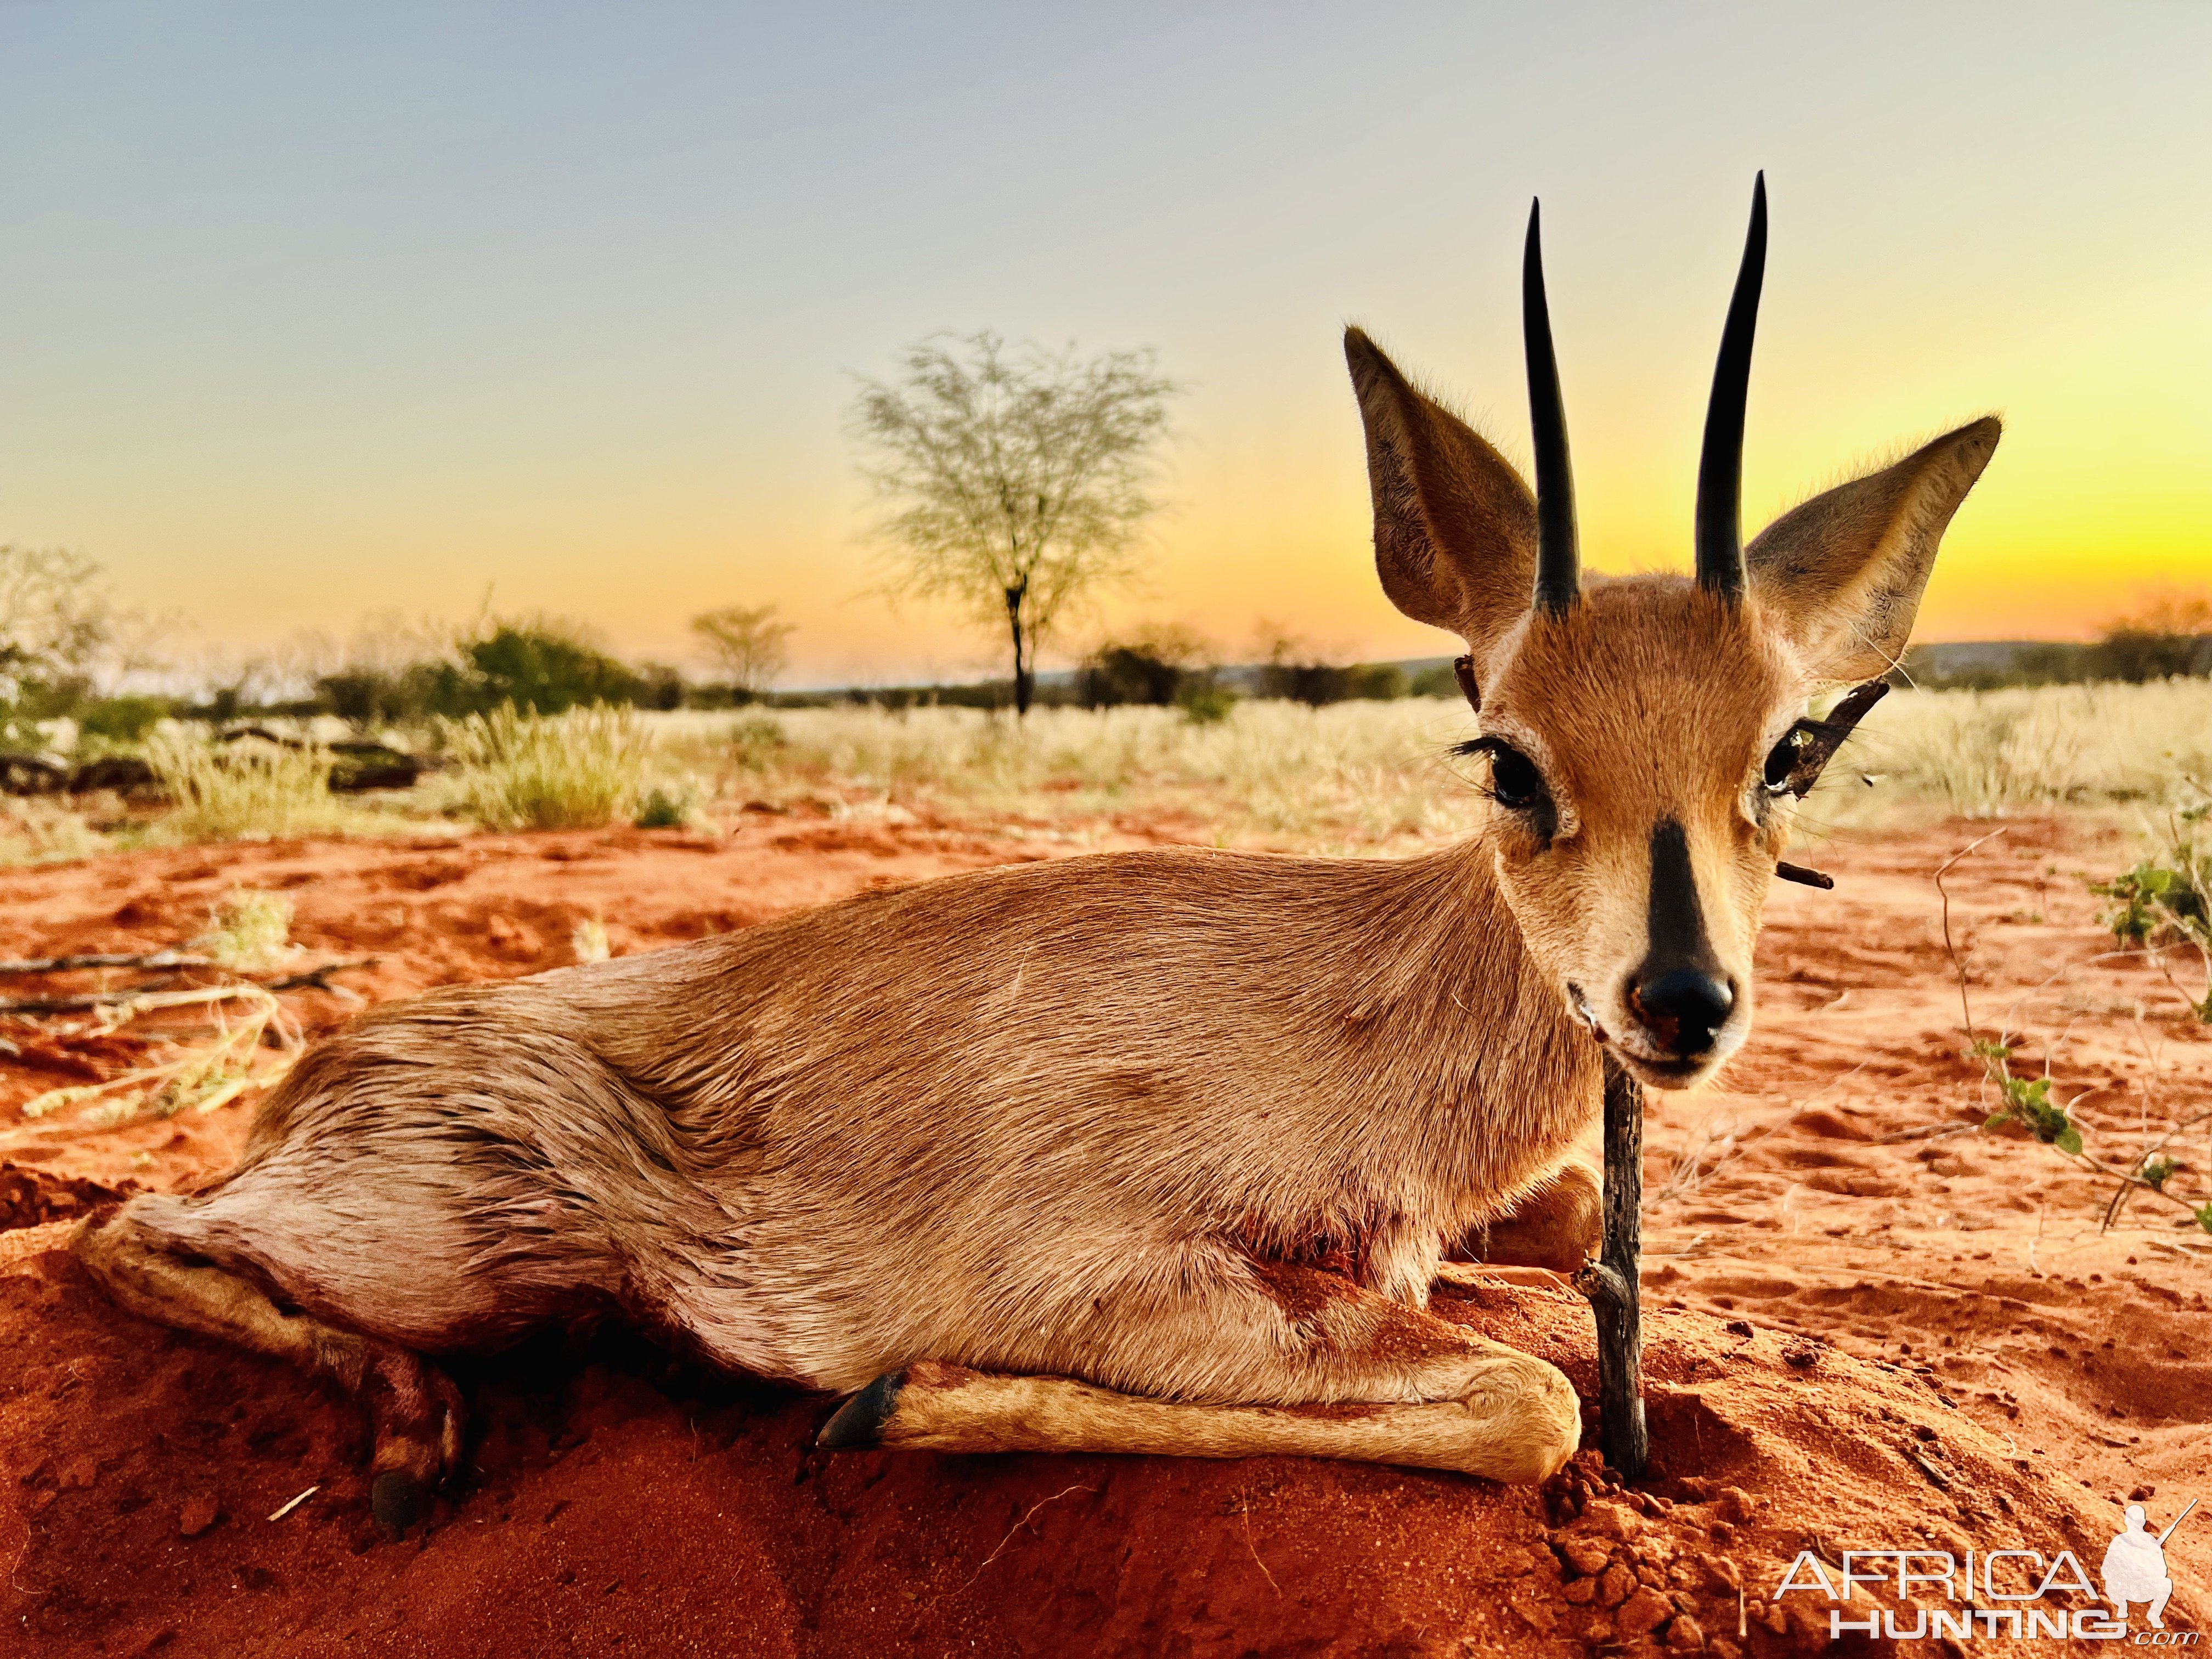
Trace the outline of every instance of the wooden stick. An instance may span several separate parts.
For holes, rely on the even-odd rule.
[[[148,953],[92,953],[0,961],[0,975],[37,975],[98,968],[128,968],[149,969],[213,966],[207,956],[163,950]]]
[[[1648,1462],[1648,1431],[1640,1385],[1640,1225],[1643,1091],[1609,1054],[1604,1055],[1604,1238],[1600,1260],[1584,1265],[1574,1282],[1592,1304],[1598,1341],[1601,1441],[1605,1459],[1625,1480],[1641,1480]]]
[[[250,980],[183,991],[169,991],[149,986],[58,996],[0,999],[0,1014],[47,1014],[131,1005],[149,1009],[216,1001],[262,991],[275,992],[308,988],[333,991],[327,976],[338,972],[377,966],[380,959],[370,957],[333,962],[276,978],[260,981]]]

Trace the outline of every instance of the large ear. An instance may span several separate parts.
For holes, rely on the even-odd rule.
[[[2002,431],[1998,419],[1990,416],[1940,437],[1887,468],[1820,495],[1776,520],[1745,549],[1750,583],[1767,612],[1778,617],[1814,673],[1825,680],[1870,680],[1887,673],[1903,654],[1942,533],[1992,455]]]
[[[1378,573],[1386,594],[1402,612],[1417,620],[1458,633],[1480,652],[1532,608],[1538,538],[1537,507],[1534,495],[1513,467],[1478,434],[1413,386],[1362,331],[1346,330],[1346,352],[1365,428],[1374,514],[1374,538]]]

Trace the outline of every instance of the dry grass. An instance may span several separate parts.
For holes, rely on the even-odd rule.
[[[375,823],[374,818],[329,792],[331,757],[321,748],[283,746],[249,740],[221,744],[186,728],[157,732],[145,751],[173,807],[154,829],[155,839],[187,842],[278,839],[346,834]]]
[[[111,843],[79,811],[51,800],[27,798],[7,801],[4,818],[0,817],[0,867],[15,867],[76,861],[109,849]]]
[[[509,704],[486,714],[449,723],[443,727],[444,746],[457,764],[435,789],[446,810],[495,830],[599,828],[629,817],[643,795],[653,741],[641,714],[628,708],[594,707],[547,717],[522,714]]]
[[[1342,704],[1318,710],[1284,702],[1243,702],[1221,721],[1195,725],[1174,708],[1039,709],[1025,721],[959,708],[796,710],[746,716],[720,726],[725,793],[783,804],[811,799],[852,817],[933,811],[1049,827],[1109,820],[1121,814],[1188,819],[1193,831],[1226,842],[1350,851],[1413,844],[1461,833],[1471,822],[1475,799],[1448,750],[1474,729],[1465,706],[1439,699]],[[669,744],[703,762],[696,726]]]
[[[1219,724],[1195,726],[1171,709],[1036,710],[1025,724],[974,710],[846,708],[716,717],[696,714],[653,716],[666,757],[720,778],[720,795],[787,804],[810,799],[849,816],[933,811],[1067,829],[1124,814],[1187,818],[1194,832],[1231,842],[1328,851],[1409,850],[1468,827],[1477,803],[1450,746],[1475,729],[1470,714],[1455,700],[1412,699],[1311,709],[1282,702],[1243,702]],[[2064,809],[2158,809],[2195,796],[2191,780],[2212,779],[2212,681],[2067,687],[1985,693],[1901,690],[1881,704],[1838,762],[1805,817],[1811,831],[1942,813],[1992,817]]]
[[[2142,684],[2073,685],[1990,691],[1907,691],[1894,693],[1878,706],[1836,765],[1819,798],[1817,814],[1835,823],[1876,823],[1900,805],[1911,804],[1975,817],[1996,818],[2064,808],[2166,807],[2187,798],[2196,784],[2212,779],[2212,680],[2193,679]],[[1872,791],[1856,782],[1864,772],[1880,779]]]
[[[1085,841],[1123,818],[1174,827],[1198,840],[1311,852],[1404,853],[1465,832],[1480,805],[1450,748],[1476,728],[1456,700],[1413,699],[1311,708],[1246,701],[1218,723],[1195,725],[1174,708],[1038,709],[1025,722],[970,709],[841,708],[731,714],[584,709],[550,718],[500,712],[441,726],[437,739],[457,764],[402,804],[369,811],[327,793],[328,756],[316,749],[214,744],[180,728],[157,734],[149,753],[178,806],[154,829],[156,839],[206,841],[392,830],[437,810],[497,830],[593,827],[623,821],[702,828],[748,800],[813,806],[848,818],[927,813],[991,822],[1008,831]],[[2162,812],[2212,777],[2212,681],[1996,691],[1899,691],[1877,707],[1803,816],[1808,836],[1942,812],[1988,817],[2074,808]],[[0,864],[70,859],[100,850],[102,838],[76,814],[27,801],[15,808],[16,832],[0,825]]]

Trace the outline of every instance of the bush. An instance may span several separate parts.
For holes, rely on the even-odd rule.
[[[695,790],[658,783],[645,794],[633,821],[635,827],[644,829],[682,829],[703,823],[701,803]]]
[[[1234,711],[1239,699],[1234,690],[1214,682],[1209,675],[1206,679],[1184,685],[1175,698],[1188,721],[1199,726],[1215,725],[1228,719]]]
[[[434,634],[415,637],[430,653],[406,662],[387,651],[316,679],[316,707],[364,727],[487,714],[504,704],[534,714],[556,714],[592,704],[628,705],[666,710],[683,707],[690,690],[677,669],[650,663],[634,670],[599,647],[584,625],[541,618],[489,622],[471,637],[440,641]]]
[[[445,725],[445,746],[459,764],[445,787],[450,808],[495,830],[597,828],[623,820],[636,810],[651,743],[641,722],[630,709],[599,705],[547,715],[526,713],[511,703]]]
[[[639,675],[580,639],[549,625],[505,623],[483,637],[463,644],[462,655],[477,677],[477,690],[486,710],[506,705],[531,714],[556,714],[586,704],[635,703],[644,685]]]
[[[81,709],[76,717],[81,736],[100,745],[131,746],[139,744],[170,711],[167,702],[145,696],[115,696],[93,702]]]

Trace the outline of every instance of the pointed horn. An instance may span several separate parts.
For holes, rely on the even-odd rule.
[[[1534,601],[1536,609],[1557,614],[1569,611],[1579,599],[1579,556],[1569,447],[1541,267],[1539,205],[1533,202],[1524,251],[1523,288],[1524,338],[1535,460],[1540,538]]]
[[[1747,583],[1741,528],[1741,457],[1749,374],[1767,241],[1766,204],[1763,171],[1757,177],[1746,248],[1728,313],[1711,396],[1698,475],[1695,527],[1696,571],[1699,586],[1728,599],[1740,598]]]

